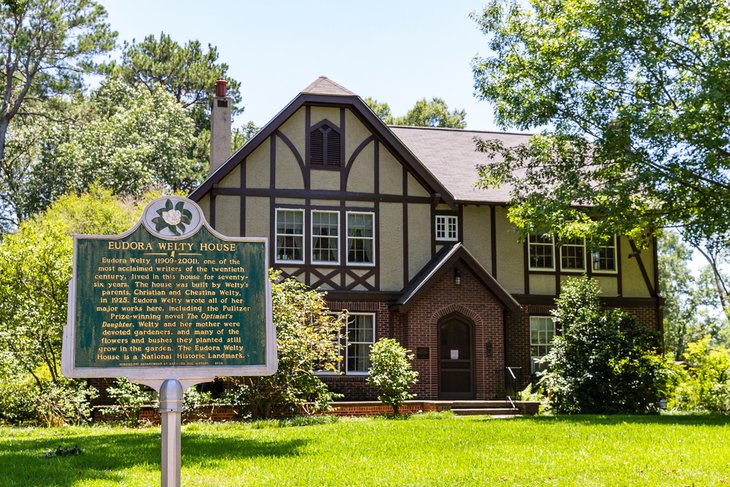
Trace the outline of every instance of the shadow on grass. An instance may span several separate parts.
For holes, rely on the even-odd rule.
[[[138,433],[114,433],[71,436],[55,439],[20,439],[0,445],[0,471],[3,477],[0,484],[4,486],[57,486],[62,487],[74,485],[83,480],[100,480],[113,482],[121,485],[125,482],[122,470],[135,468],[150,472],[156,479],[160,470],[160,434]],[[303,440],[259,441],[242,438],[200,436],[194,434],[183,434],[182,447],[182,464],[207,463],[264,456],[290,456],[298,454],[307,442]],[[44,453],[59,446],[79,446],[84,452],[76,456],[46,458]]]
[[[578,414],[574,415],[538,416],[531,417],[515,418],[519,421],[526,421],[552,423],[573,423],[591,425],[648,424],[724,426],[730,425],[730,416],[717,414],[660,415],[603,415]]]

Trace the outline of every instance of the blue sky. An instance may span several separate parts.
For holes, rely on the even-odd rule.
[[[228,63],[230,75],[241,82],[245,112],[237,120],[237,126],[251,119],[260,126],[267,122],[305,87],[320,75],[325,75],[364,98],[369,96],[390,104],[394,115],[403,115],[419,98],[443,97],[451,108],[466,109],[468,129],[496,130],[490,105],[473,96],[473,80],[470,64],[475,55],[487,53],[486,39],[469,17],[469,12],[481,10],[485,2],[474,0],[423,1],[403,0],[355,2],[346,0],[274,1],[231,1],[205,2],[189,0],[100,0],[108,10],[110,26],[119,33],[119,41],[143,38],[149,34],[164,32],[180,43],[194,39],[217,46],[220,55],[219,60]]]

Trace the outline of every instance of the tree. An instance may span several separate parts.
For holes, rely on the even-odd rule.
[[[636,318],[619,309],[602,310],[599,298],[600,288],[595,280],[584,277],[566,280],[552,314],[561,333],[554,338],[552,348],[542,361],[546,368],[541,376],[540,384],[547,392],[551,404],[556,411],[564,413],[644,413],[656,410],[660,399],[667,397],[670,376],[663,358],[657,353],[659,349],[659,333],[639,324]]]
[[[274,375],[236,379],[230,379],[239,387],[231,393],[233,402],[240,405],[250,413],[253,418],[266,418],[288,414],[308,413],[328,410],[329,402],[342,395],[331,393],[325,384],[314,372],[321,371],[336,372],[340,356],[339,334],[344,325],[346,314],[334,315],[328,309],[322,293],[312,289],[292,278],[282,279],[280,273],[271,271],[270,278],[272,282],[272,297],[273,319],[276,330],[278,355],[278,368]]]
[[[59,424],[88,417],[88,401],[96,392],[77,381],[71,381],[61,376],[60,369],[62,334],[67,315],[68,283],[72,275],[73,233],[117,234],[130,227],[141,213],[142,206],[131,200],[120,200],[107,191],[93,186],[89,193],[79,196],[72,195],[60,198],[47,211],[22,222],[15,233],[5,235],[0,245],[0,380],[0,418],[13,419],[26,419],[18,410],[31,411],[46,424]]]
[[[724,0],[689,2],[678,0],[622,1],[538,0],[506,2],[491,0],[481,14],[471,14],[488,38],[493,55],[474,59],[473,68],[477,95],[493,104],[497,123],[522,129],[546,128],[525,146],[509,147],[495,141],[484,141],[478,146],[489,154],[503,156],[502,162],[491,162],[481,167],[481,186],[511,185],[514,204],[509,217],[525,233],[537,224],[560,235],[608,237],[614,234],[628,235],[644,245],[664,225],[680,226],[686,237],[709,238],[722,234],[727,243],[730,202],[730,37],[730,5]]]
[[[715,287],[714,273],[709,265],[702,268],[696,277],[689,266],[693,256],[692,247],[683,242],[678,232],[666,231],[658,237],[658,263],[660,290],[665,299],[664,312],[664,336],[665,350],[672,353],[675,360],[682,360],[688,344],[699,340],[706,335],[711,336],[715,344],[727,341],[728,323]]]
[[[393,408],[393,414],[398,416],[400,404],[404,401],[416,396],[410,392],[411,387],[417,382],[418,372],[412,370],[410,361],[414,359],[412,355],[394,339],[384,338],[379,340],[371,348],[370,359],[371,363],[367,384],[376,388],[382,393],[378,396],[379,400]]]
[[[435,127],[458,128],[465,128],[466,124],[465,120],[466,114],[465,110],[457,110],[449,111],[448,106],[444,100],[435,96],[429,101],[424,99],[417,101],[413,108],[408,111],[404,117],[392,117],[389,105],[370,98],[366,98],[365,102],[384,123],[390,125],[422,126]]]
[[[215,93],[215,81],[222,78],[228,80],[227,93],[232,99],[234,105],[234,113],[242,111],[236,110],[235,106],[241,102],[240,83],[228,75],[228,64],[218,62],[218,49],[209,44],[206,51],[198,40],[189,41],[182,46],[162,31],[158,39],[150,35],[140,42],[125,43],[120,64],[111,66],[111,71],[120,73],[125,81],[133,85],[143,85],[152,92],[161,86],[169,93],[184,107],[192,109],[196,123],[197,131],[210,128],[210,103]]]
[[[0,87],[2,100],[0,104],[0,217],[5,228],[12,227],[18,223],[16,208],[24,174],[27,170],[27,158],[6,158],[6,148],[13,135],[13,125],[17,118],[42,117],[47,114],[33,111],[39,107],[33,103],[60,94],[67,94],[78,90],[82,84],[81,76],[94,67],[94,58],[113,49],[115,36],[105,21],[106,13],[103,7],[90,0],[16,0],[0,3]]]
[[[135,88],[113,77],[103,82],[91,97],[87,119],[69,135],[67,140],[55,146],[51,155],[38,160],[29,174],[27,200],[32,208],[41,208],[57,195],[72,191],[81,193],[96,182],[118,194],[140,196],[151,187],[160,187],[173,191],[189,191],[204,178],[208,166],[190,157],[195,142],[193,121],[186,110],[177,103],[172,96],[160,88],[150,91],[145,88]]]

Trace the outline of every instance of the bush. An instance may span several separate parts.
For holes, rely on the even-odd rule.
[[[683,380],[677,388],[674,396],[669,403],[670,408],[689,411],[700,410],[725,413],[730,413],[730,349],[723,347],[711,347],[711,338],[708,336],[698,341],[688,344],[684,357],[690,365]]]
[[[658,354],[660,338],[658,333],[639,324],[636,318],[622,310],[616,309],[605,310],[601,307],[598,295],[600,291],[596,281],[585,277],[566,281],[552,313],[556,320],[556,325],[562,329],[562,334],[554,339],[552,349],[542,361],[546,368],[541,374],[540,384],[547,393],[552,407],[558,413],[644,413],[657,411],[660,399],[667,397],[672,381],[672,373],[663,357]]]
[[[392,406],[394,415],[399,415],[399,405],[404,401],[416,396],[408,391],[417,382],[418,372],[412,370],[410,361],[414,357],[394,339],[382,338],[371,347],[370,359],[371,363],[367,383],[381,391],[378,399],[384,403]]]
[[[329,310],[324,299],[324,294],[311,289],[294,279],[282,279],[278,272],[269,274],[272,282],[272,295],[273,317],[277,338],[278,368],[274,375],[229,379],[238,387],[229,393],[227,399],[255,419],[304,413],[309,414],[328,410],[330,402],[342,395],[331,392],[323,381],[316,375],[315,371],[336,371],[340,356],[339,334],[344,324],[345,314],[334,316]]]
[[[82,380],[61,379],[56,381],[49,381],[40,388],[40,392],[35,398],[35,409],[38,421],[45,426],[60,426],[68,424],[81,424],[90,422],[92,409],[90,403],[98,394],[97,390]]]
[[[117,420],[129,426],[135,426],[139,425],[139,415],[140,411],[143,406],[152,405],[154,406],[158,404],[158,393],[146,386],[134,383],[123,377],[116,379],[115,386],[110,387],[106,390],[110,399],[114,400],[114,404],[107,409]]]

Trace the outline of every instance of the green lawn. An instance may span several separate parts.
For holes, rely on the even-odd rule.
[[[428,416],[404,420],[364,419],[297,427],[253,426],[249,424],[192,424],[183,426],[182,461],[182,486],[281,486],[304,485],[377,486],[536,485],[615,486],[630,485],[703,486],[730,484],[730,417],[696,416],[605,417],[597,416],[525,418],[500,421],[482,417],[436,419]],[[135,429],[105,427],[48,429],[0,428],[0,486],[159,486],[159,428]],[[46,451],[78,445],[84,452],[78,456],[45,458]]]

